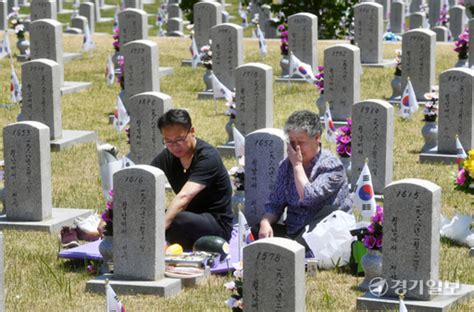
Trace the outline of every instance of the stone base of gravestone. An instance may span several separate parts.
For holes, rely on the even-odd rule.
[[[63,55],[63,61],[64,63],[69,62],[75,60],[83,59],[82,58],[82,53],[76,53],[68,52],[64,52]]]
[[[212,91],[201,91],[203,92],[198,92],[198,99],[213,99],[214,97],[214,92]]]
[[[284,83],[308,83],[307,80],[306,80],[302,78],[295,78],[283,77],[279,77],[275,79],[275,82]]]
[[[181,66],[192,66],[192,60],[190,59],[186,59],[181,61]],[[203,67],[203,64],[202,63],[198,63],[197,66]]]
[[[24,54],[22,55],[17,55],[17,61],[20,62],[25,62],[30,60],[30,59],[29,55]]]
[[[421,153],[419,159],[421,164],[422,163],[436,163],[453,164],[457,162],[457,154],[446,154],[438,153],[437,146],[432,149],[428,151]]]
[[[74,27],[69,27],[63,32],[66,34],[72,34],[76,35],[79,34],[83,34],[82,30],[78,28]]]
[[[234,156],[235,154],[235,146],[233,141],[226,143],[223,145],[221,145],[217,146],[217,151],[219,152],[220,156]]]
[[[73,12],[73,10],[69,9],[64,9],[56,13],[59,15],[59,14],[63,15],[68,14],[72,14]]]
[[[65,81],[61,87],[61,95],[76,93],[89,88],[93,85],[89,82],[81,82]]]
[[[452,288],[446,289],[444,294],[437,296],[432,301],[411,300],[407,299],[403,300],[408,311],[427,312],[442,312],[447,311],[456,305],[468,300],[474,298],[474,285],[460,284],[454,284],[450,283],[450,285],[457,285],[456,289]],[[399,309],[399,298],[391,298],[377,297],[368,292],[364,296],[357,298],[356,310],[369,311],[392,310],[394,311]]]
[[[60,232],[63,226],[71,226],[76,218],[86,218],[94,213],[92,210],[81,209],[65,208],[52,208],[52,217],[48,219],[41,221],[9,221],[6,215],[0,215],[0,230],[7,229],[23,230],[36,231],[47,231],[56,234]]]
[[[101,17],[100,19],[95,22],[98,23],[106,23],[113,22],[114,20],[114,18],[112,17]]]
[[[364,67],[373,67],[377,68],[394,67],[395,65],[395,61],[393,60],[385,59],[380,63],[362,63],[361,65]]]
[[[171,67],[159,67],[159,77],[163,77],[165,76],[172,75],[174,73],[174,69]]]
[[[65,149],[69,148],[75,145],[83,143],[93,142],[97,141],[97,133],[93,131],[73,130],[62,130],[62,136],[60,139],[52,140],[51,143],[51,151],[61,151]]]
[[[190,288],[203,284],[207,281],[210,276],[211,272],[209,267],[206,267],[203,275],[196,277],[192,277],[180,278],[172,276],[168,276],[168,278],[178,279],[182,281],[181,282],[182,287],[186,288]],[[165,271],[165,275],[167,274]]]
[[[169,37],[185,37],[184,33],[180,31],[174,31],[172,32],[167,32],[165,35]]]
[[[133,295],[137,294],[156,295],[163,297],[171,297],[177,295],[182,289],[182,284],[180,279],[168,278],[164,278],[158,281],[142,281],[120,280],[113,280],[113,274],[106,274],[99,276],[95,279],[86,282],[86,291],[105,294],[105,280],[107,279],[117,295]]]
[[[336,129],[347,125],[347,120],[333,120],[333,123]],[[320,121],[324,128],[324,116],[320,116]]]
[[[389,103],[393,105],[399,105],[401,100],[401,97],[396,97],[395,99],[391,99],[385,100]],[[420,108],[424,107],[424,105],[428,102],[425,98],[425,100],[417,100],[418,104]]]
[[[115,5],[105,4],[101,7],[100,8],[101,12],[103,9],[103,11],[108,10],[115,10],[116,8],[116,6]]]

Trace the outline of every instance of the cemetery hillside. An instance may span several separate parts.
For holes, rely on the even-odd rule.
[[[127,311],[239,311],[243,301],[245,311],[408,311],[454,311],[474,311],[474,50],[469,44],[474,35],[474,23],[470,8],[474,1],[408,0],[358,1],[297,1],[73,0],[0,0],[0,212],[0,311],[111,311],[123,304]],[[233,233],[229,243],[215,238],[201,241],[204,260],[184,274],[200,272],[191,278],[170,274],[170,259],[183,251],[177,246],[168,247],[165,263],[165,210],[175,198],[164,172],[150,165],[160,151],[183,145],[191,131],[164,141],[158,128],[158,118],[173,108],[187,109],[198,137],[218,149],[232,185]],[[295,241],[282,238],[267,238],[254,241],[248,227],[259,223],[278,175],[278,165],[290,154],[283,129],[290,114],[303,109],[319,114],[322,128],[321,145],[333,154],[341,173],[346,173],[352,213],[337,210],[318,224],[308,250]],[[93,223],[93,239],[77,229],[79,237],[68,241],[67,236],[86,219]],[[387,292],[375,297],[372,278],[384,279]],[[441,280],[452,293],[433,294],[428,286]],[[324,199],[330,187],[320,187]],[[348,230],[363,227],[358,236]],[[396,283],[399,279],[409,283],[403,287]],[[99,221],[105,233],[96,232]],[[376,262],[370,269],[364,261]]]

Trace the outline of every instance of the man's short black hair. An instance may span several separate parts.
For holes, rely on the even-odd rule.
[[[192,123],[191,118],[189,114],[186,110],[182,109],[170,109],[163,115],[159,118],[158,123],[158,127],[160,131],[164,128],[168,126],[176,125],[180,125],[187,129],[189,129],[192,127]]]

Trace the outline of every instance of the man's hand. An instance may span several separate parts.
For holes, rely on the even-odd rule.
[[[169,228],[173,221],[173,218],[168,217],[170,216],[165,215],[165,230],[167,230]]]
[[[267,219],[262,219],[262,221],[260,223],[259,237],[260,239],[262,238],[273,237],[273,231],[272,227],[270,223]]]
[[[290,161],[293,167],[304,164],[303,163],[303,158],[300,147],[299,145],[296,145],[294,149],[291,144],[288,144],[287,152],[289,161]]]
[[[184,184],[184,185],[180,191],[171,202],[165,214],[165,230],[169,228],[177,214],[182,211],[186,210],[187,207],[193,198],[200,192],[205,188],[205,185],[189,181]]]

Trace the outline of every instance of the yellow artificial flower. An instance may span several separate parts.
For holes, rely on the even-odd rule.
[[[474,149],[471,149],[468,154],[469,154],[469,156],[465,161],[464,159],[463,165],[464,167],[470,174],[472,177],[474,174]]]

